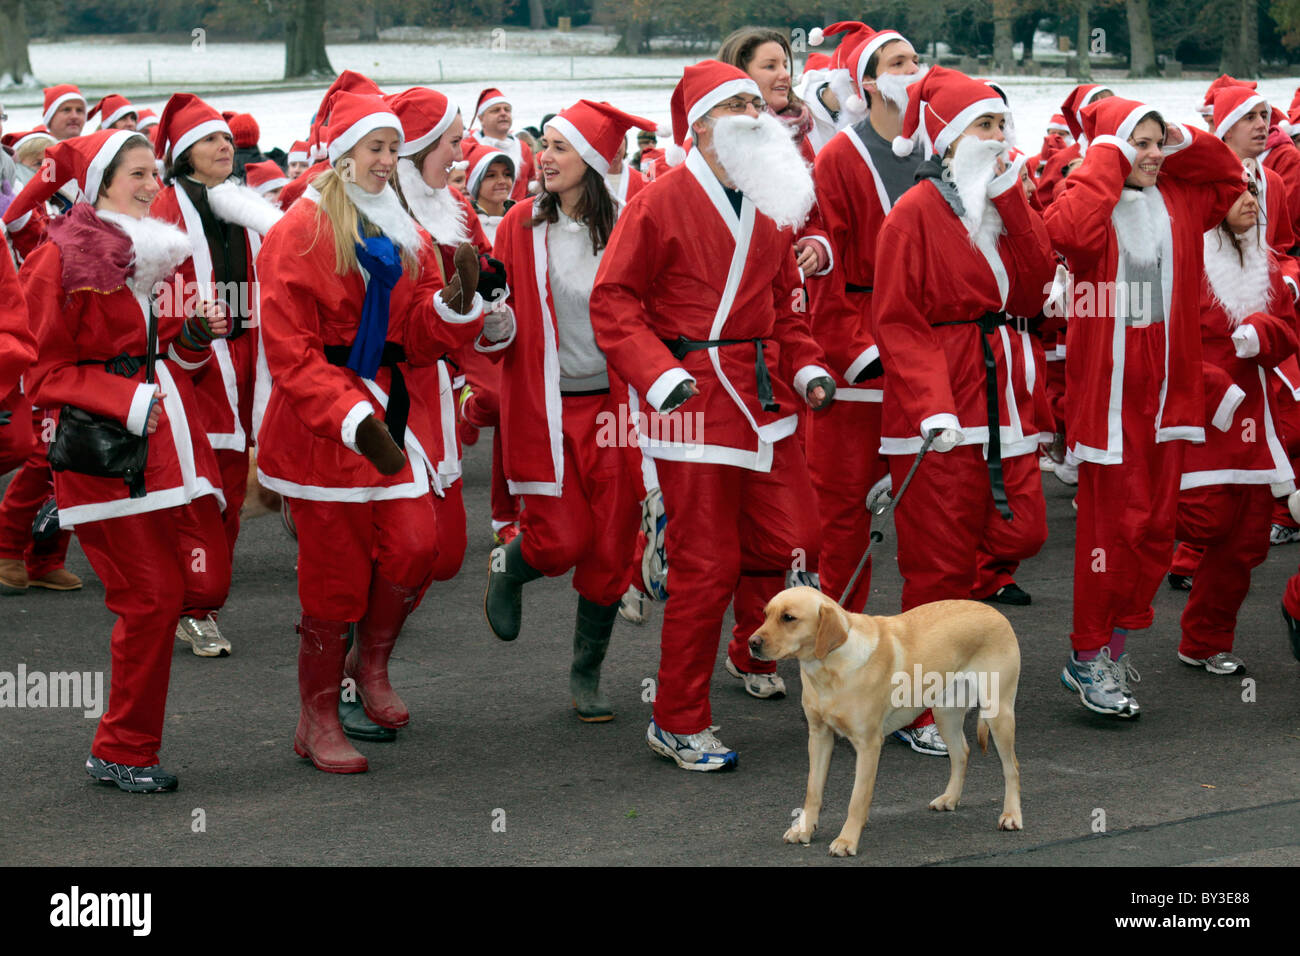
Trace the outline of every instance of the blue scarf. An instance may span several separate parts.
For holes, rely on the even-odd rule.
[[[354,341],[346,366],[365,379],[374,379],[380,366],[388,330],[391,291],[401,277],[403,270],[399,252],[390,238],[381,235],[356,243],[355,248],[359,263],[369,274],[363,306],[360,327]]]

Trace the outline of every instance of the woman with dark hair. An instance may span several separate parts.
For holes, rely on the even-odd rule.
[[[146,137],[130,131],[108,129],[50,147],[48,168],[55,175],[34,179],[14,203],[30,209],[71,179],[91,201],[78,203],[49,225],[49,239],[28,257],[20,276],[33,326],[38,330],[38,359],[27,378],[34,402],[63,409],[55,449],[75,437],[68,429],[77,410],[121,425],[129,435],[147,436],[144,473],[105,478],[71,469],[53,472],[61,525],[74,528],[87,557],[105,587],[107,607],[119,617],[113,631],[110,699],[85,765],[91,777],[134,793],[177,789],[177,777],[163,770],[158,762],[175,628],[184,607],[222,605],[231,573],[221,523],[222,496],[217,464],[199,421],[197,397],[189,375],[209,361],[210,345],[230,328],[222,304],[205,300],[191,316],[171,293],[176,270],[190,256],[190,244],[177,229],[146,217],[157,190],[153,151]]]
[[[1076,279],[1073,316],[1067,327],[1067,437],[1073,457],[1079,462],[1075,556],[1072,649],[1060,679],[1090,711],[1122,718],[1136,718],[1141,712],[1128,681],[1134,674],[1126,648],[1127,632],[1152,625],[1152,599],[1170,564],[1185,443],[1206,441],[1200,329],[1203,233],[1218,226],[1244,187],[1242,162],[1214,135],[1164,122],[1160,114],[1137,102],[1110,96],[1083,108],[1079,113],[1086,145],[1082,164],[1057,189],[1044,215],[1053,244]]]
[[[522,534],[493,551],[484,609],[490,628],[499,639],[514,640],[520,632],[523,584],[543,575],[557,576],[574,568],[573,585],[579,596],[569,688],[581,721],[610,721],[614,711],[599,690],[600,671],[622,596],[631,579],[639,515],[626,435],[618,433],[619,407],[626,407],[626,387],[611,379],[604,354],[596,344],[588,305],[596,274],[620,210],[603,179],[629,127],[653,128],[656,124],[585,99],[551,119],[544,129],[546,146],[538,160],[543,192],[509,210],[499,229],[495,250],[515,280],[508,302],[517,320],[517,338],[503,354],[501,421],[506,473],[512,492],[523,496]]]
[[[248,479],[250,454],[257,426],[255,407],[263,407],[270,385],[264,371],[258,384],[261,359],[256,263],[262,236],[282,217],[280,212],[262,197],[233,178],[235,146],[230,130],[220,113],[193,94],[177,93],[169,99],[160,118],[157,155],[164,162],[166,187],[150,209],[150,216],[177,226],[190,238],[192,267],[185,273],[198,295],[223,303],[232,322],[229,336],[212,344],[213,361],[194,375],[199,401],[197,416],[215,453],[221,472],[226,508],[223,518],[229,561],[233,556]],[[232,645],[216,624],[220,608],[185,608],[175,635],[201,657],[228,656]]]

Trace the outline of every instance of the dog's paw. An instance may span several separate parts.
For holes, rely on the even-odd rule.
[[[788,829],[785,833],[783,837],[784,842],[788,844],[797,844],[808,845],[811,841],[816,827],[809,828],[796,824]]]
[[[1004,813],[999,817],[998,826],[998,830],[1023,830],[1023,823],[1021,814],[1018,812],[1013,813]]]
[[[929,805],[930,809],[938,811],[954,811],[957,807],[960,798],[956,796],[949,796],[946,792],[930,802]]]
[[[850,840],[842,836],[838,836],[830,845],[829,850],[829,855],[837,857],[852,856],[856,856],[858,845],[858,840]]]

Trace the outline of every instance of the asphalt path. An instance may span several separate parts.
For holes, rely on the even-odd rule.
[[[130,795],[90,780],[81,769],[96,726],[77,709],[0,707],[0,749],[9,772],[0,775],[0,864],[54,865],[551,864],[600,865],[1264,865],[1300,863],[1300,664],[1291,657],[1279,611],[1280,594],[1300,559],[1297,545],[1273,547],[1242,609],[1236,647],[1250,678],[1211,676],[1177,661],[1178,620],[1186,595],[1160,588],[1154,628],[1129,638],[1144,716],[1132,723],[1093,715],[1059,684],[1071,615],[1072,489],[1044,475],[1050,531],[1047,547],[1018,574],[1034,604],[1005,610],[1019,638],[1023,663],[1017,710],[1025,831],[998,832],[1002,780],[997,757],[974,754],[958,811],[934,813],[926,806],[947,784],[947,760],[917,755],[897,742],[884,745],[872,811],[855,860],[832,861],[826,851],[846,812],[853,776],[853,748],[837,742],[819,832],[811,847],[785,846],[780,839],[803,795],[808,760],[797,663],[780,663],[790,694],[785,700],[754,701],[722,667],[726,641],[721,638],[711,697],[719,737],[740,753],[739,768],[729,773],[686,773],[646,748],[647,683],[657,672],[660,607],[646,627],[618,623],[603,678],[618,719],[598,726],[581,724],[569,705],[567,675],[576,597],[566,579],[539,580],[526,588],[524,633],[512,645],[496,641],[484,623],[481,604],[489,554],[487,434],[467,455],[465,482],[471,544],[459,577],[433,586],[397,645],[391,675],[414,717],[394,744],[358,744],[370,761],[370,773],[346,776],[321,773],[291,751],[297,712],[295,546],[274,517],[247,522],[238,543],[231,599],[220,621],[235,650],[228,659],[201,659],[175,645],[162,760],[182,781],[176,794]],[[0,598],[0,672],[107,671],[111,617],[100,585],[74,541],[67,566],[87,580],[83,591]],[[896,613],[901,587],[888,524],[873,579],[872,613]],[[942,538],[945,518],[935,515],[935,535]]]

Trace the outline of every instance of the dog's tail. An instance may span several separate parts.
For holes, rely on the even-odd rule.
[[[983,754],[988,754],[989,725],[985,718],[979,717],[977,725],[977,737],[979,745]]]

